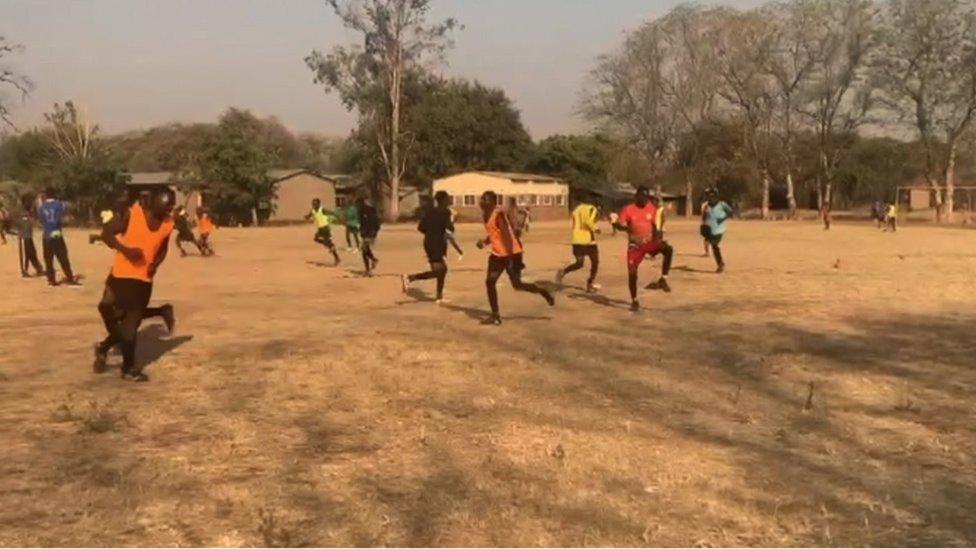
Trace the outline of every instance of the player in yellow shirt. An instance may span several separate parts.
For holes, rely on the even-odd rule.
[[[312,199],[312,207],[310,212],[304,217],[307,219],[314,219],[317,229],[316,233],[314,237],[314,241],[324,246],[332,255],[337,266],[340,262],[340,258],[331,236],[331,227],[333,220],[337,217],[334,213],[323,208],[319,198]]]
[[[600,287],[594,283],[599,267],[599,252],[595,237],[599,230],[597,223],[599,212],[591,193],[585,192],[580,194],[578,204],[572,213],[572,234],[571,241],[575,262],[556,272],[556,281],[561,284],[566,274],[583,268],[585,258],[590,258],[590,274],[587,281],[586,292],[595,293]]]

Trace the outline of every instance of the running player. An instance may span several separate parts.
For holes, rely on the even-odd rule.
[[[556,303],[553,296],[546,290],[534,284],[523,282],[521,278],[523,248],[514,231],[513,225],[505,211],[498,203],[497,195],[490,190],[481,195],[480,204],[488,236],[477,243],[479,250],[489,245],[490,249],[487,272],[486,285],[489,302],[492,313],[481,323],[488,325],[499,325],[503,322],[500,317],[497,290],[497,282],[503,272],[506,272],[514,289],[541,295],[551,307]]]
[[[216,230],[216,226],[212,219],[209,208],[199,208],[197,212],[198,218],[198,227],[200,235],[199,240],[197,245],[203,256],[211,256],[215,253],[212,245],[210,239],[211,234]]]
[[[66,209],[64,203],[57,198],[57,193],[53,188],[49,188],[45,191],[42,205],[37,209],[43,230],[42,247],[48,283],[52,287],[58,284],[55,277],[54,259],[57,259],[65,275],[65,284],[72,286],[80,286],[80,283],[73,274],[63,233],[63,217]]]
[[[454,236],[454,228],[453,226],[456,220],[457,216],[456,212],[453,208],[449,207],[451,226],[452,226],[451,230],[447,231],[445,235],[446,241],[455,249],[458,254],[458,260],[459,262],[463,261],[464,254],[455,237]]]
[[[451,213],[448,208],[449,196],[445,191],[438,191],[435,195],[435,206],[427,208],[418,226],[418,230],[424,234],[424,249],[431,267],[430,271],[409,275],[401,275],[402,287],[405,294],[410,283],[417,280],[436,279],[436,302],[439,304],[443,302],[443,291],[448,269],[446,264],[447,244],[446,234],[454,229],[451,219]]]
[[[149,379],[135,362],[137,334],[142,320],[151,316],[162,316],[169,332],[173,331],[175,318],[171,304],[156,308],[147,307],[151,298],[153,278],[167,254],[170,235],[175,225],[170,215],[175,199],[175,193],[167,188],[153,191],[145,208],[137,201],[125,215],[115,217],[103,230],[103,239],[107,245],[117,251],[113,266],[107,279],[104,293],[98,308],[108,333],[106,339],[95,345],[94,369],[96,373],[105,371],[108,351],[114,346],[119,345],[123,359],[121,373],[123,379],[144,383]]]
[[[702,237],[704,252],[703,257],[710,257],[710,244],[709,240],[710,234],[706,218],[706,210],[708,206],[707,196],[707,198],[701,202],[700,207],[701,220],[700,229],[700,234]],[[705,194],[707,195],[707,189]]]
[[[647,286],[648,289],[659,289],[669,293],[671,290],[667,280],[673,256],[673,248],[661,238],[660,232],[658,210],[651,201],[647,187],[641,186],[636,190],[634,203],[625,206],[618,217],[617,228],[627,232],[629,241],[627,255],[629,289],[631,298],[631,310],[635,312],[640,310],[640,304],[637,297],[638,267],[647,255],[655,256],[659,253],[664,256],[661,276],[658,281]]]
[[[897,228],[897,207],[895,203],[888,203],[884,209],[884,218],[885,226],[884,231],[896,232]]]
[[[29,211],[26,207],[18,223],[19,257],[20,261],[19,263],[22,277],[29,278],[28,268],[33,267],[37,276],[42,276],[43,270],[41,266],[33,239],[33,225]]]
[[[194,245],[200,254],[204,256],[204,251],[197,240],[190,225],[188,214],[184,206],[180,206],[175,210],[174,221],[175,229],[177,232],[176,245],[179,250],[182,258],[188,256],[182,245],[185,241]]]
[[[354,202],[347,207],[343,212],[343,216],[345,228],[345,236],[348,252],[354,251],[358,251],[360,247],[360,228],[358,208]],[[355,247],[352,246],[353,239],[355,242]]]
[[[332,254],[336,266],[340,264],[340,258],[331,236],[331,225],[335,216],[333,213],[322,208],[320,199],[315,197],[312,201],[312,210],[305,216],[305,220],[314,219],[317,229],[316,233],[313,239],[316,242],[323,245]]]
[[[365,269],[364,274],[368,277],[372,276],[372,273],[378,264],[378,260],[373,253],[373,249],[381,224],[379,216],[374,206],[368,203],[364,197],[358,197],[356,203],[357,209],[359,214],[360,230],[362,239],[361,248],[361,252]]]
[[[600,232],[597,226],[598,210],[591,202],[593,197],[587,193],[581,193],[580,202],[572,213],[572,250],[576,261],[556,273],[556,282],[561,284],[566,274],[583,268],[585,258],[590,257],[590,274],[587,281],[586,292],[591,293],[597,292],[598,286],[594,283],[599,267],[599,251],[595,239],[595,235]]]
[[[707,202],[703,218],[707,225],[709,230],[709,236],[708,240],[712,248],[713,253],[717,266],[717,273],[724,273],[725,265],[720,246],[722,240],[727,228],[727,220],[733,215],[733,209],[726,202],[718,200],[718,192],[714,189],[709,189],[706,194]]]

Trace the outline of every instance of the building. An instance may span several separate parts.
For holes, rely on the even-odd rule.
[[[289,169],[285,170],[272,170],[267,173],[273,185],[276,197],[274,208],[262,208],[266,213],[262,216],[270,223],[285,223],[302,221],[311,209],[311,201],[315,198],[320,199],[323,208],[330,210],[336,209],[337,203],[337,179],[331,176],[323,176],[309,170],[299,169]]]
[[[197,208],[203,205],[202,186],[187,180],[182,180],[172,172],[135,172],[128,175],[129,179],[126,184],[127,189],[131,195],[146,194],[155,188],[168,187],[176,193],[176,206],[184,206],[191,217],[195,217]]]
[[[600,206],[603,211],[610,212],[618,211],[633,201],[636,191],[636,187],[629,183],[615,183],[604,189],[592,191],[600,198]],[[666,215],[671,216],[677,216],[684,215],[687,202],[686,195],[662,192],[660,196]],[[658,193],[653,186],[650,190],[653,197]]]
[[[565,219],[568,215],[569,184],[559,179],[543,175],[517,173],[472,171],[460,173],[433,181],[433,192],[446,191],[452,198],[452,205],[461,221],[481,221],[481,214],[478,204],[480,196],[487,191],[492,191],[498,194],[502,203],[510,197],[515,197],[519,205],[530,209],[533,220]]]

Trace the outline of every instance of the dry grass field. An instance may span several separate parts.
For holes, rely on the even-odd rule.
[[[647,294],[641,315],[628,313],[622,237],[602,237],[602,295],[583,294],[584,272],[570,275],[553,308],[500,282],[503,327],[484,327],[484,255],[471,244],[481,233],[477,225],[461,227],[464,262],[451,261],[447,307],[431,303],[432,283],[402,295],[396,274],[426,268],[419,235],[409,226],[385,227],[378,242],[379,276],[363,280],[357,255],[345,254],[345,265],[333,269],[309,227],[219,230],[216,258],[169,256],[157,281],[154,300],[174,303],[180,321],[172,338],[154,321],[142,326],[139,355],[153,381],[139,385],[91,372],[91,344],[104,335],[95,307],[111,257],[105,246],[89,246],[79,230],[67,236],[76,270],[88,276],[83,289],[54,288],[18,276],[15,244],[0,249],[0,545],[272,545],[623,545],[976,545],[976,231],[909,226],[890,235],[863,224],[838,224],[827,234],[814,223],[734,222],[726,241],[727,273],[716,276],[711,260],[702,257],[696,222],[671,221],[668,237],[677,248],[672,294]],[[570,257],[565,224],[538,224],[526,238],[528,276],[547,281]],[[641,276],[649,283],[661,263],[648,263]]]

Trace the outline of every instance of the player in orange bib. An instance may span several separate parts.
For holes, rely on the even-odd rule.
[[[122,378],[134,381],[149,381],[135,361],[137,333],[142,320],[154,316],[162,316],[169,331],[173,331],[175,320],[171,304],[156,308],[148,308],[152,292],[152,284],[155,273],[167,254],[170,235],[175,227],[171,215],[176,195],[169,189],[153,191],[144,205],[138,202],[122,215],[116,216],[104,227],[102,238],[109,247],[116,250],[115,259],[98,309],[108,333],[107,339],[95,345],[94,371],[99,372],[105,371],[107,354],[112,347],[119,345],[123,357]]]
[[[488,297],[492,312],[482,323],[489,325],[501,325],[501,319],[499,311],[497,289],[497,281],[503,272],[507,273],[514,289],[541,295],[551,307],[555,304],[553,296],[546,290],[534,284],[521,281],[522,261],[522,246],[504,209],[498,205],[498,197],[493,191],[487,191],[481,197],[480,204],[487,233],[487,237],[476,244],[480,248],[489,247],[490,253],[488,264],[486,284]]]
[[[659,208],[651,202],[648,189],[642,186],[637,189],[634,202],[623,208],[615,225],[619,230],[627,232],[629,238],[627,256],[629,290],[631,297],[631,310],[635,312],[641,310],[637,295],[638,268],[646,256],[654,256],[660,253],[664,258],[661,277],[657,282],[648,285],[648,289],[659,289],[667,292],[671,291],[667,278],[670,270],[674,249],[663,239],[662,228],[662,216]]]
[[[200,208],[198,211],[198,227],[200,235],[198,244],[203,256],[210,256],[214,255],[214,250],[210,242],[210,235],[216,230],[216,226],[213,222],[208,208]]]

